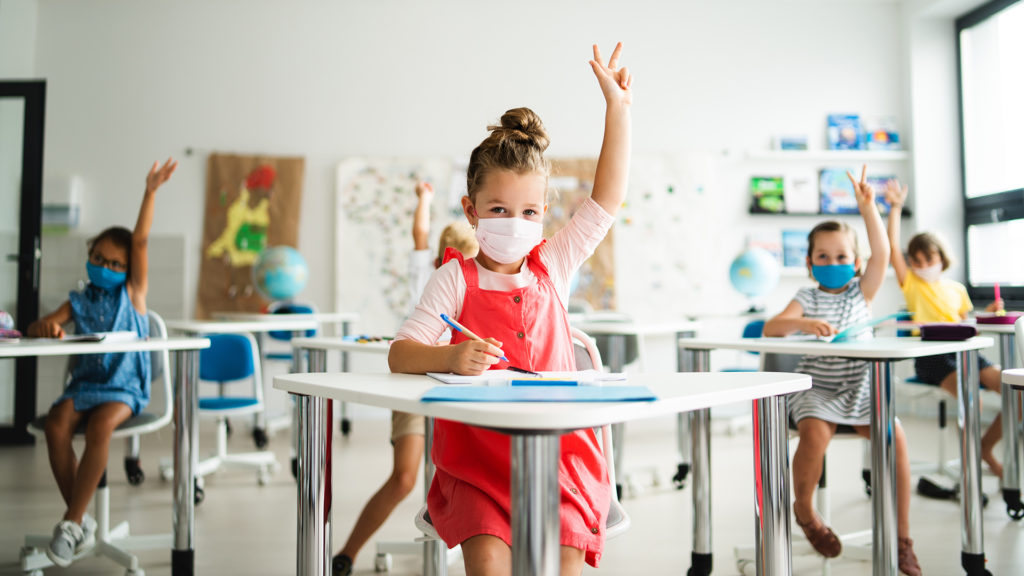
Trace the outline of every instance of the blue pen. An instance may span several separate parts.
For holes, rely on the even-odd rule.
[[[462,333],[471,339],[481,342],[486,343],[484,340],[442,312],[440,315],[441,319],[449,325],[455,330]],[[507,358],[503,355],[498,358],[507,363],[509,362]]]

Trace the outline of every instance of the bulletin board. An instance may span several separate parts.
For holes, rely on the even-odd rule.
[[[257,293],[252,282],[252,267],[263,247],[283,245],[297,247],[305,159],[267,156],[246,156],[214,153],[210,155],[207,162],[206,195],[200,273],[196,306],[196,318],[207,319],[215,312],[257,312],[268,303]]]

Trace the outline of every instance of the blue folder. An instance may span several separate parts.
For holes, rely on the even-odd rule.
[[[650,401],[657,400],[657,396],[645,386],[465,386],[436,386],[426,392],[420,400],[424,402],[447,401],[483,402],[605,402]]]

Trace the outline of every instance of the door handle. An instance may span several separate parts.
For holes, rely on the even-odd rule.
[[[6,257],[6,261],[11,262],[17,262],[21,259],[20,258],[19,254],[7,254]]]

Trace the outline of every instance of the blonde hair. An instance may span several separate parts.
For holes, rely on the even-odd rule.
[[[854,256],[855,260],[861,258],[860,248],[857,234],[854,229],[844,222],[831,220],[822,222],[815,226],[808,235],[808,245],[807,256],[810,260],[813,256],[815,238],[817,234],[827,232],[842,232],[847,234],[850,238],[853,246]],[[861,272],[858,268],[857,272],[858,276]]]
[[[921,254],[926,256],[933,251],[938,253],[942,263],[942,270],[945,271],[952,265],[952,258],[949,256],[944,244],[938,236],[929,232],[918,233],[918,234],[911,238],[907,250],[908,256],[912,257],[916,254]]]
[[[450,247],[454,248],[468,258],[475,257],[479,249],[473,228],[466,221],[456,221],[444,228],[440,234],[437,264],[443,263],[446,248]]]
[[[491,134],[474,149],[471,155],[467,171],[467,189],[470,200],[474,200],[477,192],[483,184],[486,175],[495,169],[507,170],[517,174],[524,174],[534,172],[543,173],[546,179],[550,173],[550,162],[542,155],[549,144],[549,138],[539,116],[527,107],[508,110],[501,116],[500,125],[487,126]]]

